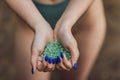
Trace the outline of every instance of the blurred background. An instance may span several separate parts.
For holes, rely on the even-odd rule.
[[[105,41],[98,57],[94,66],[91,71],[89,78],[89,80],[120,80],[120,0],[105,0],[103,1],[104,3],[105,11],[107,22],[107,31]],[[14,80],[15,71],[14,58],[14,39],[15,29],[17,22],[18,19],[16,15],[12,12],[10,8],[7,7],[3,0],[0,0],[0,80]]]

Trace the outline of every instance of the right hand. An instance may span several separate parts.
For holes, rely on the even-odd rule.
[[[53,31],[49,24],[45,25],[47,24],[40,26],[42,25],[40,25],[36,27],[40,28],[35,30],[35,34],[33,42],[31,48],[31,54],[32,52],[31,57],[31,61],[32,69],[32,73],[33,75],[37,68],[39,71],[50,71],[54,69],[54,65],[52,64],[50,64],[43,59],[42,63],[40,60],[39,62],[39,57],[44,50],[45,46],[48,42],[52,42],[53,40]]]

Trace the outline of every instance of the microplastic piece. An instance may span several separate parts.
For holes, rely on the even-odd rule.
[[[56,40],[52,41],[54,42],[49,42],[45,47],[44,51],[43,52],[40,56],[44,58],[45,60],[46,58],[46,56],[51,58],[54,59],[58,57],[58,56],[61,57],[61,53],[65,53],[64,54],[68,60],[72,57],[71,56],[69,52],[63,47],[61,43]],[[62,57],[63,57],[63,56],[62,55]]]

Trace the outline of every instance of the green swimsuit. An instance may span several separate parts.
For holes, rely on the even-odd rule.
[[[45,19],[51,26],[53,29],[54,29],[57,22],[60,18],[63,13],[69,2],[69,0],[65,0],[62,2],[57,4],[51,5],[43,4],[38,2],[34,0],[33,1],[34,3],[37,8],[42,15]]]

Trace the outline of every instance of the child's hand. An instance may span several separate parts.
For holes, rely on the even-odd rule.
[[[61,56],[61,61],[57,66],[58,69],[69,70],[70,70],[73,66],[76,71],[77,66],[77,62],[79,55],[78,46],[77,48],[77,43],[71,32],[71,30],[66,28],[67,27],[56,27],[54,31],[54,38],[55,38],[62,43],[62,44],[65,48],[65,49],[69,51],[72,57],[71,56],[71,61],[68,61],[63,53],[64,57],[62,58]]]
[[[32,52],[31,56],[31,60],[32,70],[32,74],[34,74],[35,70],[38,69],[40,71],[50,71],[54,69],[55,65],[54,65],[50,63],[50,64],[44,60],[42,61],[43,62],[39,61],[39,57],[40,55],[44,50],[45,45],[49,42],[53,41],[53,32],[52,28],[48,25],[43,25],[41,26],[42,25],[38,26],[39,28],[40,29],[36,29],[34,38],[33,43],[31,49],[31,54]]]

